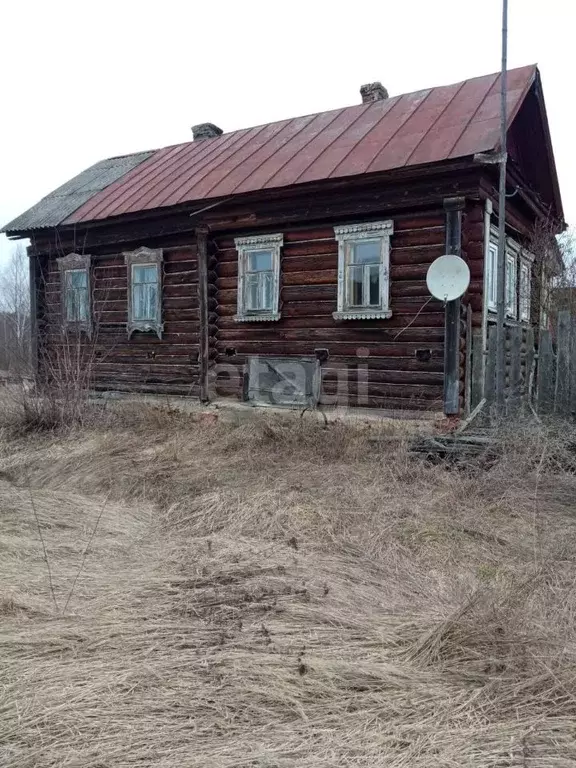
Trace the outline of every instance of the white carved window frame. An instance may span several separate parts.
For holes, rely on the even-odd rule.
[[[92,308],[91,285],[91,256],[87,254],[71,253],[57,259],[60,274],[61,296],[61,324],[63,330],[70,330],[83,331],[89,336],[91,336],[92,330]],[[67,294],[68,290],[67,273],[81,271],[86,272],[87,298],[87,315],[86,319],[80,320],[74,320],[68,319],[67,305]]]
[[[520,245],[509,236],[506,240],[506,263],[505,286],[505,306],[507,316],[513,319],[518,319],[519,275],[519,261],[521,249]]]
[[[531,286],[532,276],[532,264],[534,260],[533,255],[523,249],[517,241],[510,237],[506,237],[505,244],[505,307],[506,317],[523,320],[520,316],[521,306],[521,282],[520,278],[522,265],[529,264],[529,281]],[[488,291],[487,302],[488,309],[492,312],[497,312],[497,295],[498,277],[497,273],[498,229],[492,224],[490,232],[490,239],[487,253],[489,258],[486,267],[488,277],[485,289]]]
[[[129,339],[135,331],[154,332],[161,340],[164,327],[162,320],[162,299],[163,285],[162,276],[163,254],[162,249],[152,249],[145,247],[140,247],[133,251],[123,253],[125,263],[127,267],[127,288],[128,312],[127,331]],[[134,265],[143,266],[156,266],[157,276],[156,320],[134,320],[132,281],[133,269]]]
[[[532,267],[535,258],[534,255],[523,249],[520,254],[518,283],[519,297],[519,318],[521,322],[530,322],[531,316],[532,280]],[[523,278],[525,273],[526,279]]]
[[[389,319],[392,315],[389,299],[390,293],[390,238],[394,231],[392,219],[380,221],[338,226],[334,227],[335,237],[338,243],[338,282],[337,311],[333,313],[333,317],[338,320]],[[379,273],[380,291],[380,302],[378,306],[365,308],[348,306],[347,301],[347,268],[350,263],[351,250],[350,245],[358,241],[380,239],[380,269]]]
[[[280,288],[280,267],[281,251],[283,244],[283,233],[271,234],[235,238],[235,246],[238,252],[237,314],[233,317],[236,322],[269,322],[278,321],[282,315],[279,310]],[[248,265],[249,253],[263,250],[271,250],[273,279],[272,290],[272,305],[270,310],[248,310],[246,306],[246,276]]]

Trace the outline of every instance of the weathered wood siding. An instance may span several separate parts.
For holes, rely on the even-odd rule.
[[[212,237],[217,255],[211,262],[216,277],[211,293],[216,302],[215,321],[211,342],[214,363],[213,388],[217,395],[242,396],[242,372],[247,356],[254,355],[314,356],[316,350],[328,350],[329,357],[322,365],[322,402],[390,408],[437,409],[442,408],[444,315],[443,303],[430,299],[425,280],[429,264],[445,250],[445,216],[442,210],[436,209],[418,214],[386,215],[394,221],[391,249],[390,285],[392,318],[387,320],[361,321],[336,321],[331,314],[336,310],[338,249],[332,225],[276,227],[267,231],[284,232],[284,242],[281,263],[280,321],[276,322],[236,322],[234,316],[237,310],[237,253],[232,232]]]
[[[164,330],[161,340],[153,333],[134,332],[129,339],[126,331],[127,313],[127,270],[122,252],[92,255],[91,286],[93,321],[92,339],[81,336],[84,358],[92,364],[92,380],[95,388],[102,389],[181,394],[198,396],[198,359],[199,325],[196,245],[164,248],[162,311]],[[70,355],[70,347],[78,345],[78,336],[72,331],[64,335],[61,328],[61,283],[56,257],[44,259],[45,280],[41,317],[41,335],[45,369],[51,365],[61,365]]]

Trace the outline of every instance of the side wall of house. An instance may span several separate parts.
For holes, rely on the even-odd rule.
[[[91,254],[91,293],[93,326],[91,338],[73,331],[62,333],[62,308],[61,279],[56,258],[63,253],[48,249],[40,258],[43,268],[43,279],[40,288],[39,315],[40,331],[39,368],[47,374],[66,376],[66,371],[79,363],[83,366],[90,366],[90,379],[96,389],[147,391],[198,396],[198,346],[199,342],[198,279],[196,245],[183,245],[163,249],[162,280],[162,316],[164,328],[161,340],[153,333],[136,331],[129,338],[126,329],[128,306],[128,275],[123,253],[115,249],[96,249]]]
[[[443,210],[431,208],[417,213],[387,214],[361,218],[365,221],[385,218],[394,221],[394,233],[391,239],[390,274],[391,318],[384,320],[335,320],[331,314],[337,309],[338,246],[334,234],[333,224],[351,221],[313,224],[306,226],[286,225],[253,232],[282,232],[284,239],[281,260],[280,321],[240,323],[233,318],[237,311],[238,259],[233,231],[212,235],[215,256],[212,260],[216,281],[211,291],[217,302],[215,330],[211,337],[214,384],[216,395],[242,397],[244,364],[252,355],[328,357],[322,363],[321,402],[389,408],[422,409],[441,409],[443,388],[444,312],[442,303],[430,299],[425,280],[428,267],[445,249],[445,215]]]

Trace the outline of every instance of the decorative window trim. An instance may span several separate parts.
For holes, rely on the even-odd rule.
[[[487,306],[490,311],[497,311],[497,270],[498,248],[497,243],[491,240],[488,245],[486,269],[487,271],[486,289],[487,294],[486,298]]]
[[[534,260],[534,256],[523,249],[521,245],[511,237],[505,237],[505,313],[508,318],[518,319],[520,308],[520,285],[519,281],[520,265],[523,261],[529,264],[530,270],[530,281],[531,279],[531,265]],[[487,272],[487,278],[485,287],[486,293],[486,305],[489,312],[497,312],[497,304],[491,297],[491,286],[494,285],[496,297],[498,288],[497,260],[498,238],[498,230],[493,224],[490,228],[490,237],[486,253],[488,259],[485,265]],[[514,272],[514,301],[512,306],[509,302],[508,285],[508,276],[511,263],[513,264]],[[490,261],[490,252],[496,248],[496,258],[492,268]]]
[[[334,226],[335,237],[338,243],[338,284],[337,311],[333,313],[333,318],[337,320],[355,320],[388,319],[393,315],[389,305],[389,291],[390,287],[389,274],[390,250],[390,238],[394,231],[392,219],[380,221]],[[346,272],[348,253],[348,243],[371,239],[381,239],[380,286],[380,305],[376,307],[353,307],[347,305],[346,296]]]
[[[91,256],[87,254],[70,253],[63,257],[59,257],[57,261],[60,275],[61,323],[63,330],[72,330],[83,331],[89,336],[91,336],[92,330],[92,308],[91,285],[90,275],[91,269]],[[87,320],[69,320],[67,316],[67,292],[66,273],[73,271],[85,271],[87,280]]]
[[[235,246],[238,252],[237,314],[233,317],[236,322],[272,322],[277,321],[282,317],[279,308],[280,284],[280,257],[283,244],[283,233],[250,236],[235,238]],[[247,310],[245,306],[245,279],[249,254],[256,250],[270,250],[272,254],[273,285],[272,290],[272,306],[271,311]]]
[[[145,247],[141,247],[133,251],[123,253],[125,263],[127,267],[128,309],[127,331],[129,339],[135,331],[154,332],[161,340],[164,327],[162,320],[162,275],[163,253],[162,249],[152,249]],[[156,314],[156,320],[133,320],[132,284],[133,265],[150,265],[156,266],[158,284]]]

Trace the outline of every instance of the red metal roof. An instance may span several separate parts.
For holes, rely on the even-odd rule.
[[[225,134],[216,138],[192,141],[158,150],[136,167],[95,195],[65,220],[64,224],[95,220],[190,202],[329,179],[341,178],[454,159],[497,148],[499,139],[499,74],[494,74],[457,83],[393,97],[385,100],[287,120]],[[511,124],[536,75],[536,66],[528,66],[508,72],[508,115]]]

